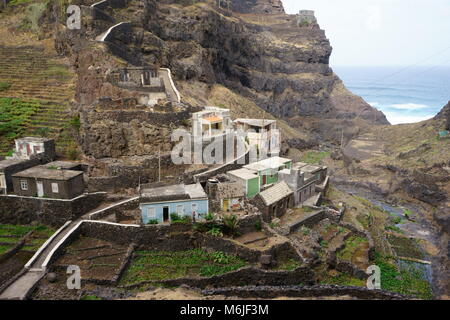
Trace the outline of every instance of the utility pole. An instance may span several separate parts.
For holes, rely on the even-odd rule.
[[[158,155],[158,182],[161,182],[161,156],[160,151],[161,151],[159,148]]]

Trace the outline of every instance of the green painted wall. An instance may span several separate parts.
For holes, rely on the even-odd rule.
[[[256,178],[249,180],[247,180],[247,196],[248,198],[252,198],[257,195],[260,191],[259,178],[256,177]]]

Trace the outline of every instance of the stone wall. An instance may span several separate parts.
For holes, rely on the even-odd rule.
[[[123,156],[134,156],[155,155],[160,150],[163,154],[171,151],[174,145],[171,141],[171,134],[175,129],[182,128],[190,118],[189,111],[162,113],[145,110],[128,110],[119,108],[115,110],[84,110],[81,114],[81,144],[86,155],[95,157],[96,159],[107,158],[117,158]]]
[[[278,297],[303,298],[309,297],[340,296],[351,296],[359,299],[376,300],[406,300],[408,297],[398,294],[386,291],[378,290],[372,290],[362,287],[351,287],[328,285],[302,286],[295,285],[293,286],[253,286],[212,289],[202,291],[202,294],[207,295],[222,295],[232,297],[238,297],[244,299],[254,298],[267,299],[274,299]]]
[[[0,196],[0,223],[7,224],[29,224],[33,222],[37,222],[56,227],[63,225],[66,221],[75,219],[95,208],[106,199],[106,193],[95,193],[84,195],[72,200],[56,200],[36,198],[13,196],[9,195],[5,196]]]
[[[142,184],[155,183],[159,180],[159,163],[161,166],[161,176],[176,183],[181,182],[184,178],[185,170],[189,167],[186,165],[175,165],[172,161],[170,155],[161,155],[161,157],[155,156],[149,156],[133,165],[129,165],[118,163],[107,164],[104,175],[100,176],[92,176],[87,180],[87,184],[89,192],[108,191],[113,192],[117,192],[124,189],[135,188]]]
[[[110,215],[116,215],[116,217],[122,215],[124,211],[133,210],[139,209],[139,198],[135,199],[131,199],[127,201],[125,200],[121,203],[117,205],[101,210],[98,212],[91,214],[89,218],[91,220],[99,220]]]
[[[251,267],[246,268],[242,268],[236,271],[227,273],[221,275],[205,278],[182,278],[158,281],[147,281],[125,287],[128,289],[135,288],[147,284],[157,283],[172,287],[184,285],[197,288],[212,288],[239,286],[244,286],[248,285],[257,286],[276,286],[297,285],[300,283],[310,285],[315,283],[315,273],[308,268],[300,267],[293,271],[268,271]]]

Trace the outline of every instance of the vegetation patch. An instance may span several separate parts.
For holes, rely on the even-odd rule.
[[[320,283],[326,285],[350,286],[354,286],[365,287],[366,285],[366,281],[351,276],[346,273],[340,273],[339,275],[333,276],[328,275],[324,278],[322,280]]]
[[[391,246],[394,250],[397,256],[424,260],[425,256],[420,247],[417,240],[405,237],[401,237],[390,234],[387,237],[389,242]]]
[[[368,247],[368,243],[367,239],[362,237],[356,236],[350,236],[345,242],[345,248],[337,253],[337,257],[342,260],[348,261],[352,261],[357,251],[361,250],[359,249],[364,249]]]
[[[286,260],[278,261],[278,263],[275,269],[276,270],[288,271],[292,271],[295,270],[301,266],[301,262],[298,261],[293,259],[288,259]]]
[[[311,151],[306,153],[301,157],[300,161],[303,162],[310,164],[319,164],[321,161],[330,156],[330,152],[328,151]]]
[[[17,138],[23,134],[32,116],[39,110],[40,104],[36,101],[26,101],[14,98],[0,98],[0,150],[9,150],[13,140]]]
[[[235,256],[228,255],[222,252],[215,252],[209,253],[200,249],[193,249],[195,250],[172,252],[137,251],[130,265],[125,272],[120,282],[124,285],[135,284],[144,281],[156,281],[186,277],[193,277],[204,276],[208,277],[222,274],[236,270],[245,266],[247,262]]]
[[[407,295],[414,296],[423,299],[432,299],[433,296],[430,285],[425,277],[424,272],[413,263],[405,263],[403,268],[399,270],[398,266],[394,264],[386,257],[377,254],[375,261],[375,264],[381,268],[381,285],[382,289]]]
[[[0,82],[0,92],[3,91],[4,91],[8,90],[11,86],[11,84],[6,82]]]

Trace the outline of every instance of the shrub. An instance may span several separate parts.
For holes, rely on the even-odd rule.
[[[49,133],[50,133],[50,129],[47,127],[40,127],[34,130],[34,134],[36,134],[37,135],[45,138],[48,137]]]
[[[225,215],[222,219],[223,222],[225,227],[232,233],[233,233],[236,231],[237,225],[237,216],[233,214],[229,215]]]
[[[3,91],[4,91],[8,90],[11,86],[11,84],[4,82],[0,82],[0,92]]]
[[[159,221],[155,219],[151,219],[153,220],[149,220],[147,224],[152,225],[160,224],[159,223]]]
[[[223,264],[227,264],[230,262],[230,258],[225,254],[223,252],[217,251],[219,252],[213,252],[211,255],[213,259],[214,262],[217,263]]]
[[[214,219],[214,214],[211,212],[210,212],[205,216],[205,220],[208,221],[213,221]]]
[[[262,225],[261,220],[257,220],[255,223],[255,228],[257,231],[261,231],[262,229]]]
[[[70,147],[66,150],[66,154],[70,160],[77,160],[79,157],[79,152],[77,148],[75,147]]]
[[[80,118],[79,116],[74,116],[76,117],[71,118],[68,123],[70,127],[74,129],[78,132],[80,129],[81,125]]]
[[[207,233],[213,236],[218,237],[222,237],[223,235],[222,231],[217,227],[213,227],[215,228],[210,229]]]

